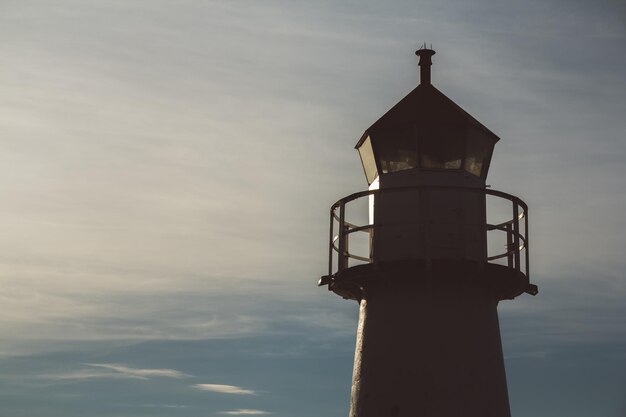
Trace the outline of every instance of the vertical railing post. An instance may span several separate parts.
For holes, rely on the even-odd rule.
[[[349,249],[350,235],[350,227],[347,223],[344,227],[344,234],[343,232],[344,240],[344,251],[345,255],[344,260],[345,263],[343,268],[345,269],[349,267],[349,262],[350,254],[349,256],[350,247]]]
[[[376,212],[376,199],[378,195],[378,191],[374,192],[370,191],[368,195],[368,205],[369,203],[369,199],[372,199],[372,212],[371,219],[371,223],[369,231],[368,229],[369,239],[369,254],[370,262],[374,262],[374,236],[376,233],[376,218],[374,213]]]
[[[328,272],[328,276],[332,276],[333,274],[333,250],[334,228],[334,217],[335,207],[332,207],[330,211],[330,215],[329,240],[329,249]]]
[[[487,190],[483,190],[480,194],[481,215],[481,222],[484,226],[484,241],[482,257],[487,261],[487,259],[489,256],[489,230],[487,227],[489,224],[487,218],[487,202],[488,194]]]
[[[342,202],[340,205],[340,211],[338,233],[338,247],[339,251],[338,264],[338,271],[342,271],[348,267],[348,261],[347,252],[346,241],[345,212],[345,204]]]
[[[513,201],[513,219],[514,217],[513,228],[514,247],[515,249],[514,253],[515,263],[515,268],[516,272],[520,271],[520,242],[519,219],[519,209],[517,201]]]
[[[506,247],[507,253],[507,266],[510,268],[514,267],[513,266],[513,255],[511,252],[513,245],[512,225],[509,223],[504,227],[506,227],[507,241]]]
[[[527,279],[530,279],[529,268],[529,232],[528,227],[529,223],[528,218],[528,208],[526,208],[524,212],[524,216],[525,226],[524,230],[525,234],[525,272]]]

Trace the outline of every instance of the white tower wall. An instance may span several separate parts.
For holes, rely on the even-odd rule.
[[[442,285],[440,277],[434,276],[430,279],[414,276],[401,277],[396,276],[378,280],[368,287],[361,301],[352,389],[350,417],[408,416],[420,417],[509,417],[510,414],[495,298],[487,288],[459,285]]]

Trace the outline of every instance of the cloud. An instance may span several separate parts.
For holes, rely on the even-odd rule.
[[[239,409],[235,410],[227,411],[220,412],[220,414],[235,415],[263,415],[270,414],[270,413],[265,411],[253,409]]]
[[[122,373],[82,369],[84,370],[80,370],[61,373],[47,374],[42,374],[37,377],[43,379],[61,381],[76,381],[96,379],[146,379],[148,378],[122,374]]]
[[[88,363],[87,366],[111,370],[117,373],[131,377],[146,379],[153,377],[159,377],[180,379],[191,376],[173,369],[147,369],[133,368],[118,364],[98,364]]]
[[[172,408],[179,409],[186,408],[189,406],[185,405],[177,405],[159,404],[143,404],[142,407],[146,407],[163,408]]]
[[[155,377],[172,378],[179,379],[191,376],[172,369],[147,369],[133,368],[118,364],[84,364],[94,369],[83,369],[69,372],[52,374],[43,374],[38,377],[42,379],[49,379],[61,381],[75,381],[95,379],[137,379],[146,380]]]
[[[200,390],[227,394],[246,395],[257,395],[256,391],[242,388],[237,386],[217,384],[194,384],[193,387]]]

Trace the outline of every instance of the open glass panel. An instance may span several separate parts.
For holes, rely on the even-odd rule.
[[[368,183],[371,184],[378,176],[378,172],[375,159],[370,137],[368,136],[358,149],[359,154],[361,159]]]
[[[434,127],[424,127],[419,129],[420,167],[430,169],[460,169],[463,161],[465,150],[465,129],[455,127],[438,126]]]
[[[471,128],[468,130],[467,147],[467,153],[464,166],[464,169],[468,172],[476,176],[485,178],[486,174],[486,168],[490,160],[494,145],[492,140],[484,133],[476,129]]]
[[[416,168],[418,164],[418,158],[415,129],[413,125],[405,127],[376,133],[376,138],[377,151],[379,155],[380,164],[383,174],[406,170]]]

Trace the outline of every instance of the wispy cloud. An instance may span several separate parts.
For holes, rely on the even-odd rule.
[[[120,373],[105,371],[86,369],[82,369],[80,370],[38,375],[38,378],[47,380],[66,381],[77,381],[97,379],[146,379],[148,378],[127,375]]]
[[[181,379],[190,376],[179,371],[171,369],[149,369],[133,368],[119,364],[88,364],[89,368],[66,372],[50,374],[43,374],[38,377],[42,379],[49,379],[63,381],[75,381],[95,379],[138,379],[145,380],[156,377]]]
[[[205,391],[221,393],[227,394],[246,395],[256,395],[257,393],[256,391],[242,388],[237,386],[217,384],[194,384],[193,387],[200,390]]]
[[[189,406],[185,405],[178,405],[160,404],[143,404],[142,407],[146,407],[163,408],[170,408],[179,409],[186,408]]]
[[[235,410],[227,411],[220,412],[220,414],[233,415],[263,415],[272,414],[270,413],[265,411],[253,409],[239,409]]]
[[[117,373],[133,377],[145,379],[156,377],[172,378],[179,379],[191,376],[173,369],[149,369],[133,368],[118,364],[102,364],[88,363],[87,366],[98,368],[102,368],[113,371]]]

